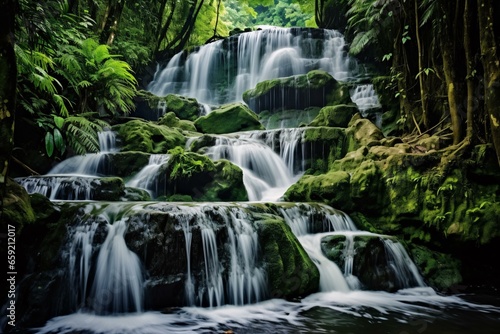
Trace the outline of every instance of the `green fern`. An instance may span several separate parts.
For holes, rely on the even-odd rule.
[[[98,133],[102,131],[107,127],[110,127],[108,123],[99,119],[92,119],[89,115],[82,114],[75,116],[71,116],[65,119],[63,128],[67,139],[68,144],[75,153],[81,155],[88,153],[95,153],[99,151]]]

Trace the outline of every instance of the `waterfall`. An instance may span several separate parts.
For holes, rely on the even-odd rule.
[[[144,276],[140,259],[135,253],[128,249],[124,237],[128,227],[128,218],[124,217],[121,206],[111,205],[97,216],[83,218],[79,224],[70,228],[72,235],[69,239],[68,270],[70,278],[69,282],[75,294],[72,298],[74,307],[83,309],[88,308],[97,314],[114,314],[134,312],[141,312],[144,308],[143,284]],[[106,222],[106,238],[100,246],[94,244],[97,231],[100,226],[99,222]],[[89,206],[87,210],[92,210]]]
[[[98,222],[92,222],[92,225],[79,225],[76,227],[72,238],[69,255],[69,272],[71,284],[74,288],[75,293],[73,303],[77,308],[84,304],[87,296],[87,288],[89,280],[93,250],[93,239],[98,226]]]
[[[102,175],[110,175],[112,167],[108,163],[108,155],[118,151],[116,143],[116,133],[109,130],[98,133],[98,137],[100,152],[83,155],[73,156],[64,160],[51,169],[46,175],[38,176],[22,177],[16,178],[16,181],[24,187],[28,193],[38,193],[48,197],[50,200],[87,200],[92,199],[93,188],[96,186],[97,178]]]
[[[221,136],[217,136],[215,145],[207,150],[207,155],[214,160],[226,159],[229,160],[241,168],[243,172],[243,179],[248,195],[250,201],[274,201],[283,195],[286,189],[296,180],[281,158],[268,146],[257,140],[243,138],[239,139]]]
[[[382,112],[380,111],[381,107],[378,97],[372,84],[363,84],[355,87],[351,92],[351,99],[358,107],[363,117],[371,116],[371,114],[374,114],[374,122],[380,129],[382,124]]]
[[[92,305],[92,309],[99,314],[111,313],[112,314],[128,312],[139,312],[143,311],[143,275],[140,261],[137,255],[128,249],[124,239],[124,235],[127,228],[126,219],[122,219],[108,225],[108,234],[102,246],[101,246],[97,260],[95,276],[91,294]]]
[[[200,102],[212,105],[217,105],[237,101],[241,101],[243,92],[254,87],[258,83],[264,80],[303,74],[315,69],[325,70],[338,80],[344,81],[356,76],[358,69],[356,61],[348,56],[344,39],[339,32],[331,30],[318,30],[301,28],[295,29],[268,27],[263,29],[230,37],[226,44],[221,41],[210,43],[183,57],[184,53],[180,53],[174,56],[164,68],[158,67],[153,79],[148,86],[148,90],[157,96],[164,96],[170,93],[178,94],[195,98]],[[224,89],[224,93],[220,93],[223,81],[227,81],[229,85]]]
[[[252,225],[250,217],[239,207],[213,206],[198,205],[194,206],[180,206],[169,212],[181,222],[186,244],[186,252],[187,270],[185,284],[186,304],[193,306],[202,306],[215,307],[227,304],[240,305],[257,302],[265,299],[266,293],[266,275],[262,265],[258,263],[259,244],[256,228]],[[201,236],[204,264],[201,279],[196,279],[192,271],[191,258],[193,229],[200,230]],[[217,234],[220,229],[227,229],[227,237],[224,241],[218,240]],[[222,226],[215,222],[214,215],[222,219]],[[229,257],[224,266],[220,257]]]
[[[147,165],[129,180],[126,184],[127,187],[131,187],[140,188],[145,190],[149,192],[152,198],[156,198],[160,192],[158,181],[159,177],[158,173],[160,169],[163,165],[168,163],[170,156],[165,154],[150,154],[148,165]]]

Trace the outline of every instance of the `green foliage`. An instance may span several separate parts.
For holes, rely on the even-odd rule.
[[[49,157],[57,153],[65,154],[67,144],[76,152],[81,154],[98,151],[97,132],[108,124],[95,118],[85,119],[84,113],[99,111],[101,114],[112,115],[127,113],[133,108],[137,82],[129,64],[110,54],[108,46],[98,44],[95,39],[87,37],[94,22],[88,15],[78,16],[69,12],[65,1],[53,0],[38,4],[21,0],[18,22],[33,21],[33,26],[27,25],[20,31],[15,49],[18,65],[18,80],[19,104],[21,108],[20,116],[33,119],[36,124],[45,131],[43,144]],[[38,34],[35,40],[31,34]]]

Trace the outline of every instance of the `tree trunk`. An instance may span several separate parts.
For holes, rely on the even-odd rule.
[[[423,58],[424,58],[420,36],[419,27],[418,2],[414,0],[415,22],[416,39],[417,43],[418,57],[418,65],[419,69],[418,76],[419,81],[420,93],[422,112],[422,120],[424,124],[425,129],[429,129],[429,120],[427,106],[427,90],[426,86],[424,82],[424,77]]]
[[[478,0],[478,13],[480,37],[480,45],[482,60],[484,71],[485,101],[485,109],[489,117],[492,139],[499,163],[500,165],[500,59],[497,53],[497,46],[495,38],[494,25],[494,21],[493,0]]]
[[[466,131],[466,139],[469,143],[473,141],[474,131],[474,108],[475,98],[474,93],[475,89],[474,74],[474,66],[473,53],[471,43],[472,24],[471,21],[471,12],[472,6],[469,4],[475,0],[465,0],[463,24],[464,24],[464,45],[466,65],[466,73],[467,95],[466,112],[467,116]]]
[[[109,0],[104,16],[103,21],[101,25],[100,38],[100,43],[103,44],[111,45],[114,40],[123,9],[125,5],[125,0]]]
[[[157,37],[157,42],[155,52],[156,53],[160,50],[161,44],[165,38],[169,27],[171,23],[175,12],[177,1],[172,1],[172,3],[169,15],[165,23],[159,32],[158,36]]]
[[[16,0],[1,0],[0,3],[0,214],[3,207],[3,202],[5,195],[5,191],[6,179],[8,171],[9,163],[13,147],[14,127],[16,99],[16,91],[17,75],[16,58],[14,50],[14,38],[15,16]]]
[[[445,17],[440,38],[441,40],[441,50],[443,66],[443,70],[445,77],[447,96],[451,122],[453,145],[457,145],[461,141],[462,135],[462,123],[459,111],[459,85],[457,79],[456,70],[455,41],[449,36],[454,36],[454,30],[458,29],[458,27],[454,26],[455,18],[451,16],[455,11],[452,10],[453,3],[450,3],[445,9],[446,16]]]

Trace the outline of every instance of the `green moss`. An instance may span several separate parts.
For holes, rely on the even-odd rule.
[[[183,120],[187,120],[194,121],[200,116],[201,112],[201,107],[196,99],[174,94],[168,94],[164,99],[166,106],[166,113],[172,112],[178,117]]]
[[[309,107],[303,110],[290,109],[292,110],[281,110],[272,112],[264,111],[259,114],[260,121],[264,125],[266,129],[291,128],[299,127],[303,124],[307,124],[311,122],[318,114],[321,108],[318,107]]]
[[[183,146],[185,143],[185,138],[178,129],[160,125],[151,122],[140,120],[132,120],[126,123],[113,126],[113,130],[117,131],[119,140],[121,141],[121,151],[139,151],[147,153],[165,153],[169,150],[177,146]]]
[[[204,201],[248,201],[248,195],[243,182],[243,172],[239,167],[227,160],[220,160],[215,163],[215,172],[214,179],[211,183],[204,187],[204,194],[201,199]]]
[[[188,120],[182,120],[177,117],[174,112],[168,112],[158,120],[158,124],[160,125],[164,125],[170,127],[178,128],[182,130],[188,131],[195,132],[197,131],[195,126],[193,122]]]
[[[317,201],[325,203],[337,209],[347,211],[351,210],[353,204],[350,196],[351,190],[350,177],[349,173],[342,171],[333,171],[328,173],[315,176],[310,175],[306,175],[288,189],[284,195],[285,200],[290,201]]]
[[[274,216],[268,218],[259,222],[260,227],[259,229],[260,243],[267,272],[271,296],[275,298],[286,298],[288,299],[303,296],[318,291],[319,283],[319,273],[317,268],[311,260],[299,242],[284,221]]]
[[[421,246],[411,245],[411,254],[414,261],[425,280],[430,286],[440,291],[444,291],[448,290],[453,286],[462,282],[462,276],[460,272],[461,265],[460,261],[448,254],[430,250],[430,249]]]
[[[273,112],[274,111],[294,109],[305,109],[309,107],[322,107],[326,105],[345,104],[352,103],[350,96],[348,87],[337,82],[331,75],[324,71],[320,70],[315,70],[306,74],[263,81],[257,84],[255,88],[245,91],[243,95],[243,99],[255,112],[259,113],[265,110]]]
[[[108,154],[107,157],[109,161],[109,165],[112,166],[112,171],[114,175],[118,176],[123,178],[128,177],[140,171],[143,167],[147,165],[149,160],[150,154],[137,151],[127,151],[125,152],[120,152],[112,154]]]
[[[24,225],[35,222],[36,216],[35,212],[32,207],[30,197],[24,188],[10,178],[6,178],[6,195],[3,197],[1,217],[2,215],[2,225],[10,224],[16,226],[16,232],[19,233]]]
[[[323,107],[320,111],[318,115],[310,124],[310,126],[320,126],[343,127],[347,127],[352,117],[358,110],[356,105],[352,104],[341,104],[343,105],[327,106]]]
[[[247,106],[241,103],[235,103],[226,105],[214,110],[207,115],[199,118],[194,123],[196,127],[200,132],[205,133],[219,134],[253,130],[263,130],[264,128],[260,122],[256,114],[250,110]]]

